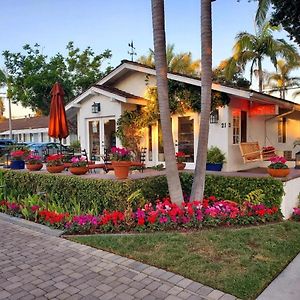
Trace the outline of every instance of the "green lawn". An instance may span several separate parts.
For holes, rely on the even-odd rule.
[[[194,280],[231,294],[243,299],[254,299],[269,283],[300,251],[300,223],[286,221],[277,224],[254,227],[231,229],[214,229],[188,233],[156,233],[128,236],[108,236],[102,235],[72,238],[72,240],[122,255],[177,273]]]

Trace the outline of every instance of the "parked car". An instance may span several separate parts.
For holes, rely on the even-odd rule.
[[[29,145],[29,148],[30,150],[35,152],[35,154],[41,156],[44,161],[46,160],[47,156],[54,154],[56,154],[62,152],[63,154],[72,152],[72,150],[67,146],[59,144],[61,143],[50,142],[46,142],[40,143],[42,142],[38,143],[33,143]]]
[[[12,139],[0,139],[0,154],[1,156],[10,152],[11,147],[16,144],[16,141]]]

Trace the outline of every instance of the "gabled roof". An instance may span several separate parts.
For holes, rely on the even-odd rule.
[[[276,97],[266,94],[258,92],[254,90],[239,88],[235,88],[222,85],[217,83],[212,83],[212,89],[216,91],[223,92],[233,96],[241,97],[245,99],[275,104],[286,108],[300,110],[300,105],[294,102]],[[119,65],[106,76],[97,82],[99,84],[104,85],[108,85],[118,80],[127,73],[134,72],[141,72],[147,74],[156,76],[156,70],[153,68],[146,65],[140,63],[127,60],[122,60],[121,64]],[[201,87],[201,81],[200,77],[189,76],[173,72],[168,72],[167,75],[168,79],[169,79],[189,84]]]
[[[66,105],[66,111],[67,111],[72,108],[78,108],[80,107],[80,103],[89,96],[92,96],[96,94],[100,94],[116,100],[121,102],[128,103],[143,105],[145,105],[147,101],[147,100],[143,98],[126,92],[118,89],[117,88],[106,85],[95,84],[79,95],[72,101]]]
[[[40,116],[38,117],[32,117],[17,119],[12,119],[12,126],[13,130],[32,129],[44,128],[48,128],[49,118],[49,116]],[[1,122],[0,123],[0,132],[4,132],[8,130],[9,130],[9,123],[8,119],[5,120]]]

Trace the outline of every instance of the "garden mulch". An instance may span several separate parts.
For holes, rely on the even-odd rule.
[[[66,240],[56,236],[49,231],[34,226],[28,227],[14,219],[4,217],[1,213],[0,218],[0,299],[129,299],[166,299],[170,300],[183,299],[190,299],[232,300],[237,298],[193,281],[176,274],[117,255]]]

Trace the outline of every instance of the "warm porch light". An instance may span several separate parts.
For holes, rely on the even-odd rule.
[[[296,153],[295,156],[295,167],[296,169],[300,169],[300,151]]]
[[[92,105],[92,113],[97,113],[101,111],[101,107],[100,103],[98,103],[94,102]]]

